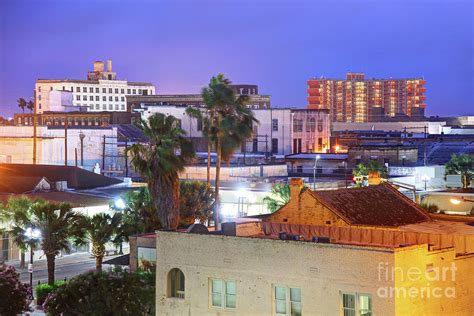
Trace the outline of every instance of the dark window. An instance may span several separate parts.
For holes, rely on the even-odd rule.
[[[316,128],[316,121],[314,117],[310,118],[307,121],[306,131],[309,132],[315,132]]]
[[[174,268],[168,273],[168,291],[169,297],[171,297],[183,299],[185,298],[185,277],[183,273],[180,269]]]
[[[109,93],[113,93],[113,89],[111,88],[109,88]]]
[[[272,147],[271,146],[272,150],[271,148],[273,154],[278,154],[278,140],[277,138],[273,138],[272,141],[271,145]]]
[[[130,94],[131,93],[131,89],[127,89],[127,94]]]
[[[124,94],[124,89],[121,89],[121,94]]]
[[[148,90],[144,89],[146,90],[143,90],[143,95],[148,95]]]
[[[106,88],[102,88],[102,92],[105,93],[106,93]]]
[[[253,138],[253,152],[258,152],[258,140],[257,138]]]
[[[197,131],[202,131],[203,127],[203,123],[201,118],[200,120],[198,117],[197,122]]]
[[[296,138],[294,139],[293,140],[293,153],[301,153],[302,143],[302,139],[300,138]]]
[[[278,131],[278,119],[272,119],[272,131]]]
[[[87,93],[87,88],[85,87],[83,87],[83,92],[86,93]]]
[[[302,132],[303,130],[303,121],[300,119],[294,119],[293,122],[293,131],[296,132]]]
[[[90,93],[93,93],[94,92],[94,88],[92,87],[90,87],[89,90]]]
[[[119,89],[117,87],[115,90],[116,95],[117,94],[119,93]]]
[[[95,92],[98,93],[99,93],[99,88],[95,88]]]
[[[303,173],[303,166],[297,166],[297,173]]]
[[[76,92],[80,92],[80,87],[76,87]]]
[[[322,132],[323,130],[323,121],[324,120],[320,119],[318,121],[318,132]]]

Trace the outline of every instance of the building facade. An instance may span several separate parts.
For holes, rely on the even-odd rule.
[[[303,152],[325,152],[329,150],[330,127],[329,113],[327,110],[309,109],[283,108],[272,108],[268,109],[257,109],[253,110],[256,118],[260,123],[253,125],[253,135],[240,150],[241,153],[263,153],[267,155],[284,155]],[[186,136],[196,140],[198,147],[198,151],[206,151],[206,143],[199,142],[199,139],[203,139],[202,126],[195,118],[192,118],[186,114],[186,110],[187,106],[168,106],[156,104],[141,103],[139,108],[135,108],[135,111],[141,112],[142,118],[146,119],[156,113],[162,113],[168,115],[173,115],[181,121],[181,126],[186,132]],[[204,145],[201,149],[199,144]]]
[[[426,244],[400,247],[386,247],[367,244],[355,244],[323,243],[307,241],[293,241],[248,234],[232,236],[159,231],[156,238],[156,315],[364,315],[435,315],[442,311],[450,315],[471,315],[474,311],[472,303],[473,291],[469,285],[474,281],[470,266],[474,259],[473,255],[456,255],[452,248],[434,251]],[[445,278],[435,278],[436,271],[446,271]],[[414,278],[412,273],[418,273]]]
[[[313,109],[329,109],[331,112],[331,120],[335,122],[359,122],[382,121],[388,118],[399,117],[420,118],[424,117],[425,102],[426,82],[423,78],[411,79],[365,79],[364,73],[357,73],[347,72],[345,80],[338,79],[316,78],[308,80],[308,108]]]
[[[150,83],[132,82],[124,80],[117,80],[116,73],[112,71],[112,61],[108,59],[106,68],[103,62],[94,62],[94,71],[88,72],[88,80],[57,79],[59,80],[41,79],[37,80],[35,86],[37,114],[46,111],[56,111],[54,104],[56,97],[53,92],[58,91],[69,94],[72,99],[72,105],[78,107],[85,107],[89,111],[127,111],[127,99],[129,96],[146,95],[152,95],[156,92],[154,85]]]
[[[205,105],[201,94],[184,94],[182,95],[134,95],[127,98],[127,105],[130,109],[130,111],[141,107],[141,104],[170,105],[179,105],[196,106],[201,107]],[[253,109],[267,109],[271,107],[271,99],[270,95],[263,95],[259,94],[258,87],[257,85],[236,84],[231,86],[234,91],[238,95],[247,95],[249,99],[247,106]]]

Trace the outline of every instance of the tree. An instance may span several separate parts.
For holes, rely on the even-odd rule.
[[[192,225],[197,220],[201,223],[205,223],[208,219],[212,218],[215,198],[214,195],[214,190],[203,183],[198,181],[185,181],[180,184],[180,227]]]
[[[117,232],[117,228],[121,224],[122,218],[122,214],[116,212],[113,216],[103,213],[99,213],[91,217],[83,217],[82,223],[80,227],[83,231],[84,235],[80,238],[82,243],[90,242],[92,246],[91,254],[96,258],[96,270],[101,272],[102,266],[102,261],[105,254],[105,244],[114,240],[114,236]]]
[[[252,135],[252,127],[254,123],[258,123],[252,111],[245,106],[249,98],[245,95],[236,96],[234,90],[230,87],[231,81],[220,74],[212,77],[207,87],[203,88],[202,95],[207,113],[208,121],[208,129],[207,136],[210,141],[214,143],[217,152],[216,167],[215,190],[215,203],[216,207],[215,218],[215,225],[217,228],[219,221],[219,207],[220,171],[222,160],[228,162],[235,151],[238,148]],[[210,157],[208,152],[208,162]]]
[[[26,108],[29,110],[31,111],[29,112],[33,112],[34,108],[34,106],[35,106],[33,101],[31,100],[27,102]]]
[[[55,278],[55,259],[61,250],[70,251],[70,243],[73,238],[77,238],[81,236],[81,223],[83,223],[82,216],[72,210],[68,204],[56,204],[44,201],[38,200],[31,205],[31,215],[28,219],[25,226],[34,229],[38,229],[41,233],[40,245],[47,259],[48,279],[48,284],[53,285]],[[24,232],[24,227],[17,226],[18,230]]]
[[[265,197],[263,200],[267,207],[272,213],[276,211],[286,204],[290,201],[291,195],[290,186],[287,184],[276,184],[272,186],[271,193],[270,195]]]
[[[148,315],[155,315],[155,278],[154,274],[148,273],[132,273],[121,271],[110,271],[106,272],[89,272],[76,276],[63,285],[54,290],[47,298],[44,304],[47,315],[80,315],[103,316]]]
[[[22,110],[23,114],[26,107],[27,107],[27,103],[25,99],[23,98],[19,98],[17,101],[18,107]]]
[[[6,224],[4,229],[0,229],[0,232],[12,238],[12,240],[20,250],[20,268],[25,268],[25,253],[27,250],[29,245],[33,244],[35,247],[35,241],[28,240],[24,233],[27,227],[28,222],[31,215],[30,208],[33,202],[25,196],[21,196],[19,197],[10,197],[4,207],[0,206],[0,220]]]
[[[179,180],[178,173],[183,170],[185,165],[190,159],[194,157],[194,151],[191,142],[184,137],[185,133],[180,126],[180,121],[173,116],[168,116],[158,113],[151,116],[148,121],[140,120],[137,125],[148,139],[148,144],[134,144],[128,150],[131,154],[131,162],[134,167],[147,182],[151,198],[160,219],[163,229],[177,229],[179,222]]]
[[[29,303],[28,299],[30,288],[29,290],[29,285],[22,283],[19,279],[19,275],[13,266],[9,266],[4,264],[0,264],[0,315],[11,316],[17,315],[29,310]]]
[[[356,176],[367,176],[370,172],[375,171],[380,172],[381,177],[383,178],[387,178],[388,176],[388,171],[386,166],[380,164],[379,162],[375,161],[371,161],[366,164],[362,163],[359,163],[353,170],[353,175]]]
[[[445,166],[445,175],[461,175],[462,185],[463,183],[463,189],[467,189],[470,185],[472,177],[474,173],[474,160],[472,156],[465,154],[457,155],[453,154],[449,162]]]

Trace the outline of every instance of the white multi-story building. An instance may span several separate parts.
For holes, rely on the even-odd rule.
[[[329,111],[321,109],[273,108],[268,109],[254,109],[254,114],[259,123],[253,126],[254,135],[247,143],[245,147],[245,152],[250,153],[266,153],[276,155],[286,155],[294,153],[325,152],[329,150],[330,127]],[[186,114],[186,106],[171,106],[147,104],[142,104],[141,109],[135,109],[142,113],[142,118],[145,119],[156,113],[162,113],[168,115],[173,115],[181,121],[181,126],[186,132],[187,137],[194,138],[202,138],[202,126],[196,119],[192,118]]]
[[[35,85],[37,113],[41,113],[55,110],[52,104],[51,91],[59,91],[70,92],[72,95],[72,106],[85,107],[90,111],[127,111],[127,96],[147,95],[151,95],[155,93],[155,87],[152,83],[130,82],[123,80],[116,80],[116,72],[112,72],[112,61],[108,59],[106,70],[104,62],[98,61],[94,62],[94,71],[88,73],[88,80],[54,79],[56,80],[44,79],[38,79]]]

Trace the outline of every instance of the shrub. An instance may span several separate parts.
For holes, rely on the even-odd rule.
[[[46,283],[44,284],[37,285],[35,288],[36,297],[36,301],[37,305],[42,305],[49,294],[50,293],[57,288],[66,283],[62,280],[57,280],[54,285],[50,285]]]
[[[0,264],[0,315],[16,315],[28,310],[29,310],[29,303],[28,299],[29,293],[29,286],[20,282],[18,274],[13,266],[9,266],[4,264]]]
[[[114,315],[120,316],[131,315],[154,315],[155,293],[155,289],[154,285],[155,279],[153,275],[149,273],[131,273],[123,271],[94,272],[96,271],[82,274],[73,278],[63,286],[57,287],[47,298],[44,304],[45,310],[49,315],[59,315],[62,313],[65,315],[99,315],[103,316]]]

